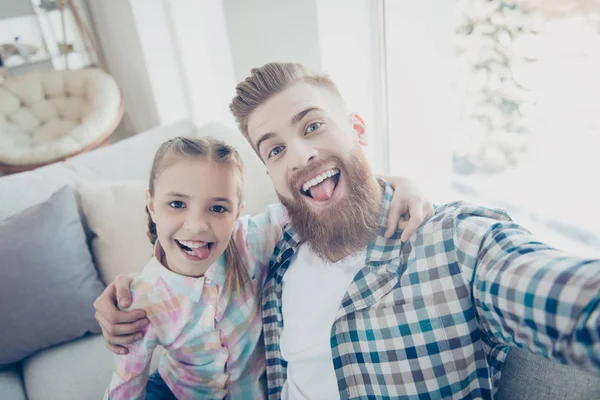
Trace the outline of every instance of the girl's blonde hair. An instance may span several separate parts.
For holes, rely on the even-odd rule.
[[[237,181],[239,205],[243,204],[243,191],[245,184],[245,175],[243,162],[237,150],[226,143],[210,137],[176,137],[163,143],[156,152],[151,169],[149,180],[149,192],[153,198],[155,191],[155,182],[160,173],[175,161],[182,158],[190,158],[201,159],[220,164],[231,169]],[[226,275],[226,287],[233,291],[241,290],[248,278],[248,273],[232,237],[229,242],[225,252],[227,268]],[[156,243],[157,237],[156,226],[146,206],[148,218],[148,236],[152,244]]]

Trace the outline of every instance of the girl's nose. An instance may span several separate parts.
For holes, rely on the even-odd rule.
[[[208,231],[209,227],[208,223],[206,221],[203,217],[198,215],[190,214],[186,220],[185,227],[189,230],[196,233],[204,232]]]

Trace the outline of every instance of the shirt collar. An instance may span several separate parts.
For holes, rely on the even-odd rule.
[[[368,245],[367,250],[366,263],[375,265],[389,261],[400,256],[403,243],[400,240],[402,231],[399,227],[389,239],[384,237],[390,207],[394,192],[393,188],[385,181],[378,179],[383,189],[383,194],[382,205],[378,221],[379,226],[375,237]],[[293,229],[292,224],[288,223],[284,229],[283,234],[283,241],[286,245],[282,250],[289,248],[296,250],[302,242],[300,235]],[[281,254],[276,261],[281,262]],[[283,250],[280,254],[285,253]]]
[[[223,254],[212,264],[202,277],[190,277],[181,275],[174,272],[165,267],[164,259],[165,255],[164,251],[158,239],[155,244],[153,257],[150,261],[147,267],[154,273],[159,276],[167,282],[171,289],[189,298],[195,302],[199,301],[201,297],[203,287],[206,285],[215,285],[222,289],[225,282],[225,273],[226,269],[225,262],[225,255]]]

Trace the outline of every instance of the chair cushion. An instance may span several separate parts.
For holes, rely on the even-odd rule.
[[[120,92],[113,77],[98,69],[86,69],[69,71],[35,71],[25,74],[11,77],[0,85],[0,163],[15,165],[40,164],[57,160],[81,151],[100,141],[113,131],[122,116]]]

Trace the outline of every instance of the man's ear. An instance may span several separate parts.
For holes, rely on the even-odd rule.
[[[152,219],[154,222],[154,209],[153,205],[152,196],[149,191],[148,189],[146,192],[146,204]]]
[[[358,138],[359,142],[362,146],[368,146],[368,138],[366,130],[366,125],[364,121],[361,116],[355,113],[350,114],[351,122],[352,127]]]

